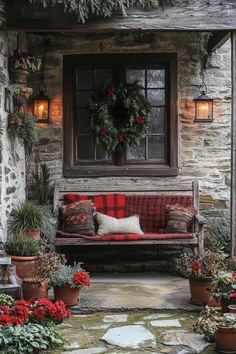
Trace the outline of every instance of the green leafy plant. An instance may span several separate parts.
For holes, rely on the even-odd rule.
[[[29,323],[22,326],[19,325],[17,326],[4,327],[0,326],[0,352],[7,354],[19,354],[36,353],[44,351],[42,350],[52,349],[56,347],[61,346],[64,342],[63,340],[56,331],[54,326],[48,325],[49,326],[38,324]]]
[[[25,233],[30,229],[40,229],[43,234],[49,234],[54,232],[54,227],[50,210],[51,209],[47,206],[40,205],[32,201],[26,201],[17,206],[13,208],[9,218],[9,232],[15,235],[21,235]]]
[[[40,242],[28,237],[18,236],[14,236],[7,240],[5,247],[7,254],[17,256],[36,256],[39,251],[41,246]]]
[[[53,287],[65,285],[69,285],[72,288],[81,287],[81,285],[77,285],[76,282],[74,282],[73,278],[76,273],[82,273],[86,275],[86,277],[88,281],[88,275],[83,269],[81,266],[81,262],[77,263],[73,263],[75,264],[73,266],[69,265],[61,265],[56,272],[52,273],[50,280],[50,283]]]
[[[31,153],[34,145],[38,143],[39,137],[39,130],[37,125],[36,122],[37,121],[35,116],[26,114],[27,113],[19,113],[18,116],[19,119],[15,122],[17,123],[9,125],[8,130],[9,134],[13,137],[18,137],[20,141],[22,141],[24,145],[25,149],[25,152],[27,156]]]
[[[222,299],[236,299],[236,272],[230,272],[226,271],[228,272],[221,272],[214,278],[213,285],[213,295],[215,298]]]
[[[0,306],[4,306],[11,307],[14,305],[15,301],[12,296],[2,293],[0,293]]]
[[[50,204],[50,195],[51,191],[50,182],[50,172],[48,167],[47,164],[40,164],[40,166],[36,163],[35,173],[34,171],[33,176],[34,182],[32,187],[33,193],[33,199],[37,201],[40,204],[46,204],[44,205]]]
[[[205,234],[205,247],[215,252],[219,252],[219,251],[226,256],[229,257],[231,250],[231,245],[230,222],[230,216],[228,213],[220,217],[211,218],[207,218],[207,224]]]
[[[176,272],[180,274],[185,277],[211,277],[215,276],[226,267],[223,256],[219,253],[214,252],[207,250],[202,257],[186,254],[184,254],[176,260],[175,265]]]
[[[40,70],[42,65],[42,61],[41,58],[33,56],[28,53],[17,53],[13,60],[14,62],[14,69],[20,69],[27,70],[33,72],[39,71]]]

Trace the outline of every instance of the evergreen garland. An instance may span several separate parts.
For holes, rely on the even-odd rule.
[[[172,5],[176,4],[180,0],[27,0],[33,3],[37,3],[41,4],[44,8],[48,8],[53,7],[59,5],[63,5],[65,12],[75,12],[77,16],[79,21],[84,23],[88,19],[89,15],[94,14],[98,16],[110,17],[114,11],[121,11],[124,16],[128,15],[127,14],[127,9],[131,7],[137,7],[143,9],[154,8],[158,8],[159,6]]]
[[[90,126],[96,137],[97,143],[102,144],[108,150],[122,149],[124,147],[131,147],[140,144],[142,138],[146,136],[148,124],[148,114],[151,108],[149,103],[140,91],[141,88],[136,81],[135,83],[124,84],[120,83],[117,87],[113,84],[109,85],[101,94],[99,99],[94,97],[89,101],[88,110]]]

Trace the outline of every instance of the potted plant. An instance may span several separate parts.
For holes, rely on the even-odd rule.
[[[35,263],[35,268],[34,272],[32,276],[24,279],[22,287],[23,291],[24,299],[28,300],[30,299],[47,298],[47,292],[49,280],[53,273],[55,273],[61,265],[65,263],[65,259],[63,254],[59,254],[53,251],[45,252],[47,250],[43,249],[38,252]]]
[[[212,294],[211,290],[213,277],[218,274],[220,270],[224,269],[224,257],[218,253],[212,252],[207,250],[202,257],[184,254],[182,257],[177,260],[176,265],[177,270],[183,275],[189,278],[189,282],[191,295],[191,303],[198,305],[206,305],[210,302]]]
[[[27,79],[29,74],[29,72],[35,72],[40,70],[42,65],[42,61],[41,58],[33,56],[28,53],[23,52],[21,53],[17,53],[13,60],[13,64],[15,72],[15,79],[16,83],[25,84],[27,83]]]
[[[22,236],[13,236],[6,241],[5,247],[7,254],[11,256],[12,264],[16,266],[16,272],[18,276],[22,279],[32,276],[34,269],[35,264],[36,256],[40,248],[40,242],[37,241],[31,238],[26,237]]]
[[[80,288],[90,286],[90,281],[89,276],[81,267],[81,263],[74,263],[74,266],[67,265],[63,265],[59,267],[57,271],[53,273],[50,279],[50,283],[54,288],[54,294],[56,300],[60,299],[68,306],[72,306],[77,304],[79,300],[79,294]]]
[[[49,207],[40,205],[31,201],[26,201],[15,207],[13,209],[9,218],[9,230],[11,234],[16,235],[23,235],[34,238],[36,240],[40,240],[40,236],[41,232],[47,234],[50,232],[54,233],[54,228],[52,220],[52,216]]]
[[[229,312],[229,310],[228,306],[234,304],[236,304],[236,272],[230,272],[226,271],[224,272],[220,272],[215,278],[213,282],[213,295],[215,298],[220,300],[221,303],[222,313]]]
[[[215,337],[216,348],[217,352],[222,353],[235,353],[236,351],[236,316],[232,314],[224,314],[220,319],[218,323],[218,328]]]

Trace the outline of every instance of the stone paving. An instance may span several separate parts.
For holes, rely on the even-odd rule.
[[[192,326],[198,314],[193,312],[175,311],[167,311],[160,312],[148,311],[129,312],[112,314],[103,312],[84,315],[79,314],[71,317],[69,320],[59,326],[59,332],[67,341],[63,349],[57,350],[52,353],[56,354],[94,354],[98,353],[117,354],[179,354],[207,354],[214,353],[214,346],[204,340],[203,336],[193,333]],[[161,325],[157,326],[158,320]]]

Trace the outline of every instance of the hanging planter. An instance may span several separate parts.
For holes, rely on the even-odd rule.
[[[13,61],[14,79],[15,83],[22,84],[27,84],[27,79],[30,72],[36,72],[40,70],[42,65],[42,63],[41,58],[33,56],[27,53],[22,52],[24,53],[18,53],[14,56]]]

